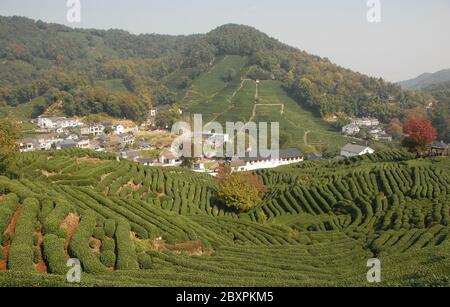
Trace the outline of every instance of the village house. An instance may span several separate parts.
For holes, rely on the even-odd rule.
[[[23,140],[19,143],[19,152],[41,151],[51,150],[53,146],[54,147],[56,148],[56,144],[61,141],[62,141],[62,139],[57,137],[55,134],[50,134],[46,135],[41,135],[35,138],[27,138]]]
[[[63,118],[61,117],[53,117],[40,116],[37,120],[37,125],[42,129],[53,129],[57,128],[57,122],[61,120]]]
[[[358,119],[354,119],[352,123],[353,124],[357,125],[359,127],[373,127],[378,126],[380,125],[380,121],[378,119],[374,118],[356,118]]]
[[[192,166],[192,170],[195,172],[202,172],[200,173],[212,172],[212,170],[218,166],[218,163],[214,160],[204,158],[194,162]]]
[[[376,153],[374,152],[376,151],[369,147],[352,144],[346,144],[341,150],[341,156],[348,157],[363,156],[361,155],[371,154]]]
[[[148,150],[152,148],[152,144],[149,142],[143,141],[141,141],[138,143],[139,149],[144,150]]]
[[[90,140],[88,139],[79,139],[77,142],[77,148],[84,149],[89,149],[90,147]]]
[[[385,133],[379,133],[381,134],[377,134],[373,135],[373,137],[376,141],[380,141],[391,142],[393,141],[393,137]]]
[[[285,149],[279,151],[279,155],[278,158],[274,158],[270,157],[266,158],[260,156],[256,157],[247,157],[233,160],[230,165],[234,171],[252,171],[260,169],[266,169],[275,168],[281,166],[299,163],[304,161],[304,156],[298,150],[294,149]]]
[[[50,150],[53,148],[51,147],[55,147],[58,142],[62,141],[63,140],[57,137],[57,136],[53,134],[48,134],[50,135],[46,135],[40,136],[37,138],[37,140],[39,144],[39,148],[37,150],[43,151]]]
[[[37,151],[39,147],[39,143],[36,139],[28,138],[24,138],[19,144],[19,151],[23,153],[26,152],[30,152]]]
[[[145,166],[159,166],[160,164],[158,160],[157,159],[141,157],[139,158],[137,158],[136,161],[138,163]]]
[[[126,151],[121,153],[121,157],[128,160],[136,161],[140,156],[140,152],[138,151]]]
[[[41,116],[37,118],[37,125],[42,129],[60,129],[73,128],[77,127],[81,124],[78,120],[73,118],[59,117],[51,117]]]
[[[106,126],[98,124],[94,125],[88,125],[90,126],[85,125],[80,128],[80,131],[81,135],[92,135],[96,136],[101,135],[104,131]]]
[[[56,145],[56,149],[59,150],[64,149],[77,148],[77,142],[75,140],[71,139],[65,139],[67,140],[62,140],[62,141],[57,143]]]
[[[448,156],[449,154],[449,145],[444,142],[445,141],[441,141],[439,142],[437,141],[430,145],[430,155],[435,156]]]
[[[125,146],[130,146],[134,145],[135,141],[135,139],[133,135],[128,133],[123,133],[118,135],[118,140],[122,148],[127,147]]]
[[[181,165],[181,159],[179,158],[178,157],[176,153],[169,151],[164,151],[159,157],[159,162],[165,166],[177,166]]]
[[[118,125],[114,127],[114,133],[118,135],[124,134],[125,132],[125,127],[122,125]]]
[[[361,130],[358,125],[357,125],[353,123],[348,125],[347,125],[342,128],[342,132],[346,135],[354,135],[360,132]]]

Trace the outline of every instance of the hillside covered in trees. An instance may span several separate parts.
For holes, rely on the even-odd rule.
[[[5,106],[15,106],[32,102],[33,116],[41,114],[50,105],[57,104],[66,116],[82,116],[94,113],[106,113],[115,117],[125,117],[139,122],[145,119],[146,111],[150,106],[172,104],[177,101],[177,96],[184,91],[200,76],[211,69],[220,59],[230,55],[239,55],[246,59],[246,76],[253,79],[266,80],[276,80],[282,83],[285,91],[299,103],[313,110],[317,115],[326,116],[341,113],[358,116],[373,115],[385,121],[401,116],[401,109],[412,109],[426,104],[429,96],[412,92],[405,92],[397,85],[356,73],[333,64],[328,59],[315,56],[283,44],[251,27],[236,25],[225,25],[205,34],[185,36],[172,36],[151,34],[135,35],[119,30],[81,30],[20,17],[0,17],[0,102]],[[230,68],[224,78],[231,80],[236,73]]]
[[[440,84],[432,85],[424,89],[424,93],[431,95],[435,100],[433,107],[429,111],[429,116],[432,122],[434,127],[438,130],[438,139],[443,140],[448,143],[450,142],[450,82]]]

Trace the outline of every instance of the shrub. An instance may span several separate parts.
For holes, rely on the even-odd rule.
[[[134,270],[139,268],[136,253],[133,246],[130,236],[131,227],[127,222],[120,221],[117,227],[115,237],[116,235],[117,257],[117,268],[120,270]]]
[[[3,248],[0,247],[0,260],[4,260],[5,258],[3,251]]]
[[[30,245],[22,243],[14,243],[11,247],[9,252],[8,267],[11,271],[22,272],[34,272],[33,262],[34,252],[34,248]]]
[[[47,264],[50,273],[55,274],[61,275],[67,273],[67,269],[66,265],[67,259],[65,253],[64,244],[65,246],[65,240],[60,238],[53,234],[49,234],[44,237],[43,248],[44,258]]]
[[[21,211],[21,213],[17,221],[14,233],[14,239],[11,246],[8,265],[11,271],[23,271],[27,272],[33,270],[34,247],[33,240],[33,234],[35,230],[35,223],[39,208],[39,203],[36,199],[28,198],[24,202]]]
[[[261,200],[261,196],[265,188],[259,180],[259,177],[251,175],[246,175],[239,173],[232,173],[230,168],[225,168],[216,178],[217,193],[218,199],[224,203],[227,207],[237,211],[244,212],[254,208]]]
[[[151,256],[145,253],[140,253],[138,256],[138,260],[139,266],[140,268],[146,270],[151,269],[155,266],[153,264],[153,260]]]
[[[116,230],[116,221],[112,219],[107,219],[104,224],[104,229],[105,235],[109,237],[109,238],[113,238]]]
[[[140,239],[144,239],[144,240],[149,238],[149,235],[147,230],[143,227],[137,224],[132,224],[132,231],[136,233],[136,234]]]
[[[103,239],[105,236],[105,232],[103,228],[104,227],[97,227],[94,229],[93,236],[93,237],[99,240],[103,240]]]
[[[56,207],[50,212],[44,220],[43,227],[43,232],[46,234],[53,234],[57,235],[62,238],[63,238],[67,235],[65,230],[60,228],[61,224],[71,211],[71,207],[66,201],[58,200]]]
[[[109,250],[102,252],[100,256],[100,261],[107,267],[114,267],[116,262],[116,256],[114,252]]]
[[[44,199],[41,204],[41,210],[39,214],[39,218],[42,223],[46,222],[45,221],[45,218],[51,213],[54,208],[54,202],[48,199]]]
[[[106,237],[102,240],[101,252],[110,251],[114,252],[116,248],[116,245],[114,240],[110,238]]]
[[[70,245],[70,252],[74,257],[79,259],[83,267],[85,272],[95,274],[100,273],[104,273],[106,269],[97,257],[91,252],[89,247],[91,243],[89,243],[96,225],[96,213],[90,210],[88,210],[83,213],[80,225],[72,238]]]
[[[3,200],[0,204],[0,234],[2,234],[8,226],[10,223],[16,209],[18,205],[19,200],[16,194],[8,194]]]

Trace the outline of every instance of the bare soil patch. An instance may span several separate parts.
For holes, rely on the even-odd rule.
[[[65,246],[66,252],[67,254],[67,249],[70,242],[72,238],[80,223],[80,217],[73,213],[70,213],[62,223],[61,228],[66,230],[67,232],[67,238]]]
[[[92,237],[91,240],[91,241],[95,242],[95,244],[93,248],[90,248],[91,252],[94,253],[99,254],[101,249],[102,244],[101,240],[95,239],[97,238]]]
[[[35,270],[40,273],[47,273],[47,266],[43,259],[41,259],[41,260],[39,263],[35,264],[34,265]],[[36,232],[35,233],[34,235],[38,238],[37,247],[38,248],[42,251],[42,246],[44,238],[43,234],[41,230],[40,230]]]

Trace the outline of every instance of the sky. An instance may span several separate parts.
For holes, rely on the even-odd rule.
[[[273,0],[79,0],[81,5],[81,23],[70,23],[67,19],[67,0],[0,0],[0,15],[7,16],[17,15],[80,28],[121,29],[137,34],[142,33],[181,34],[206,33],[220,25],[231,23],[250,25],[285,43],[313,54],[328,58],[338,65],[372,76],[395,82],[412,78],[426,72],[435,72],[442,69],[450,68],[450,0]],[[368,1],[380,2],[381,23],[369,23],[367,19]]]

